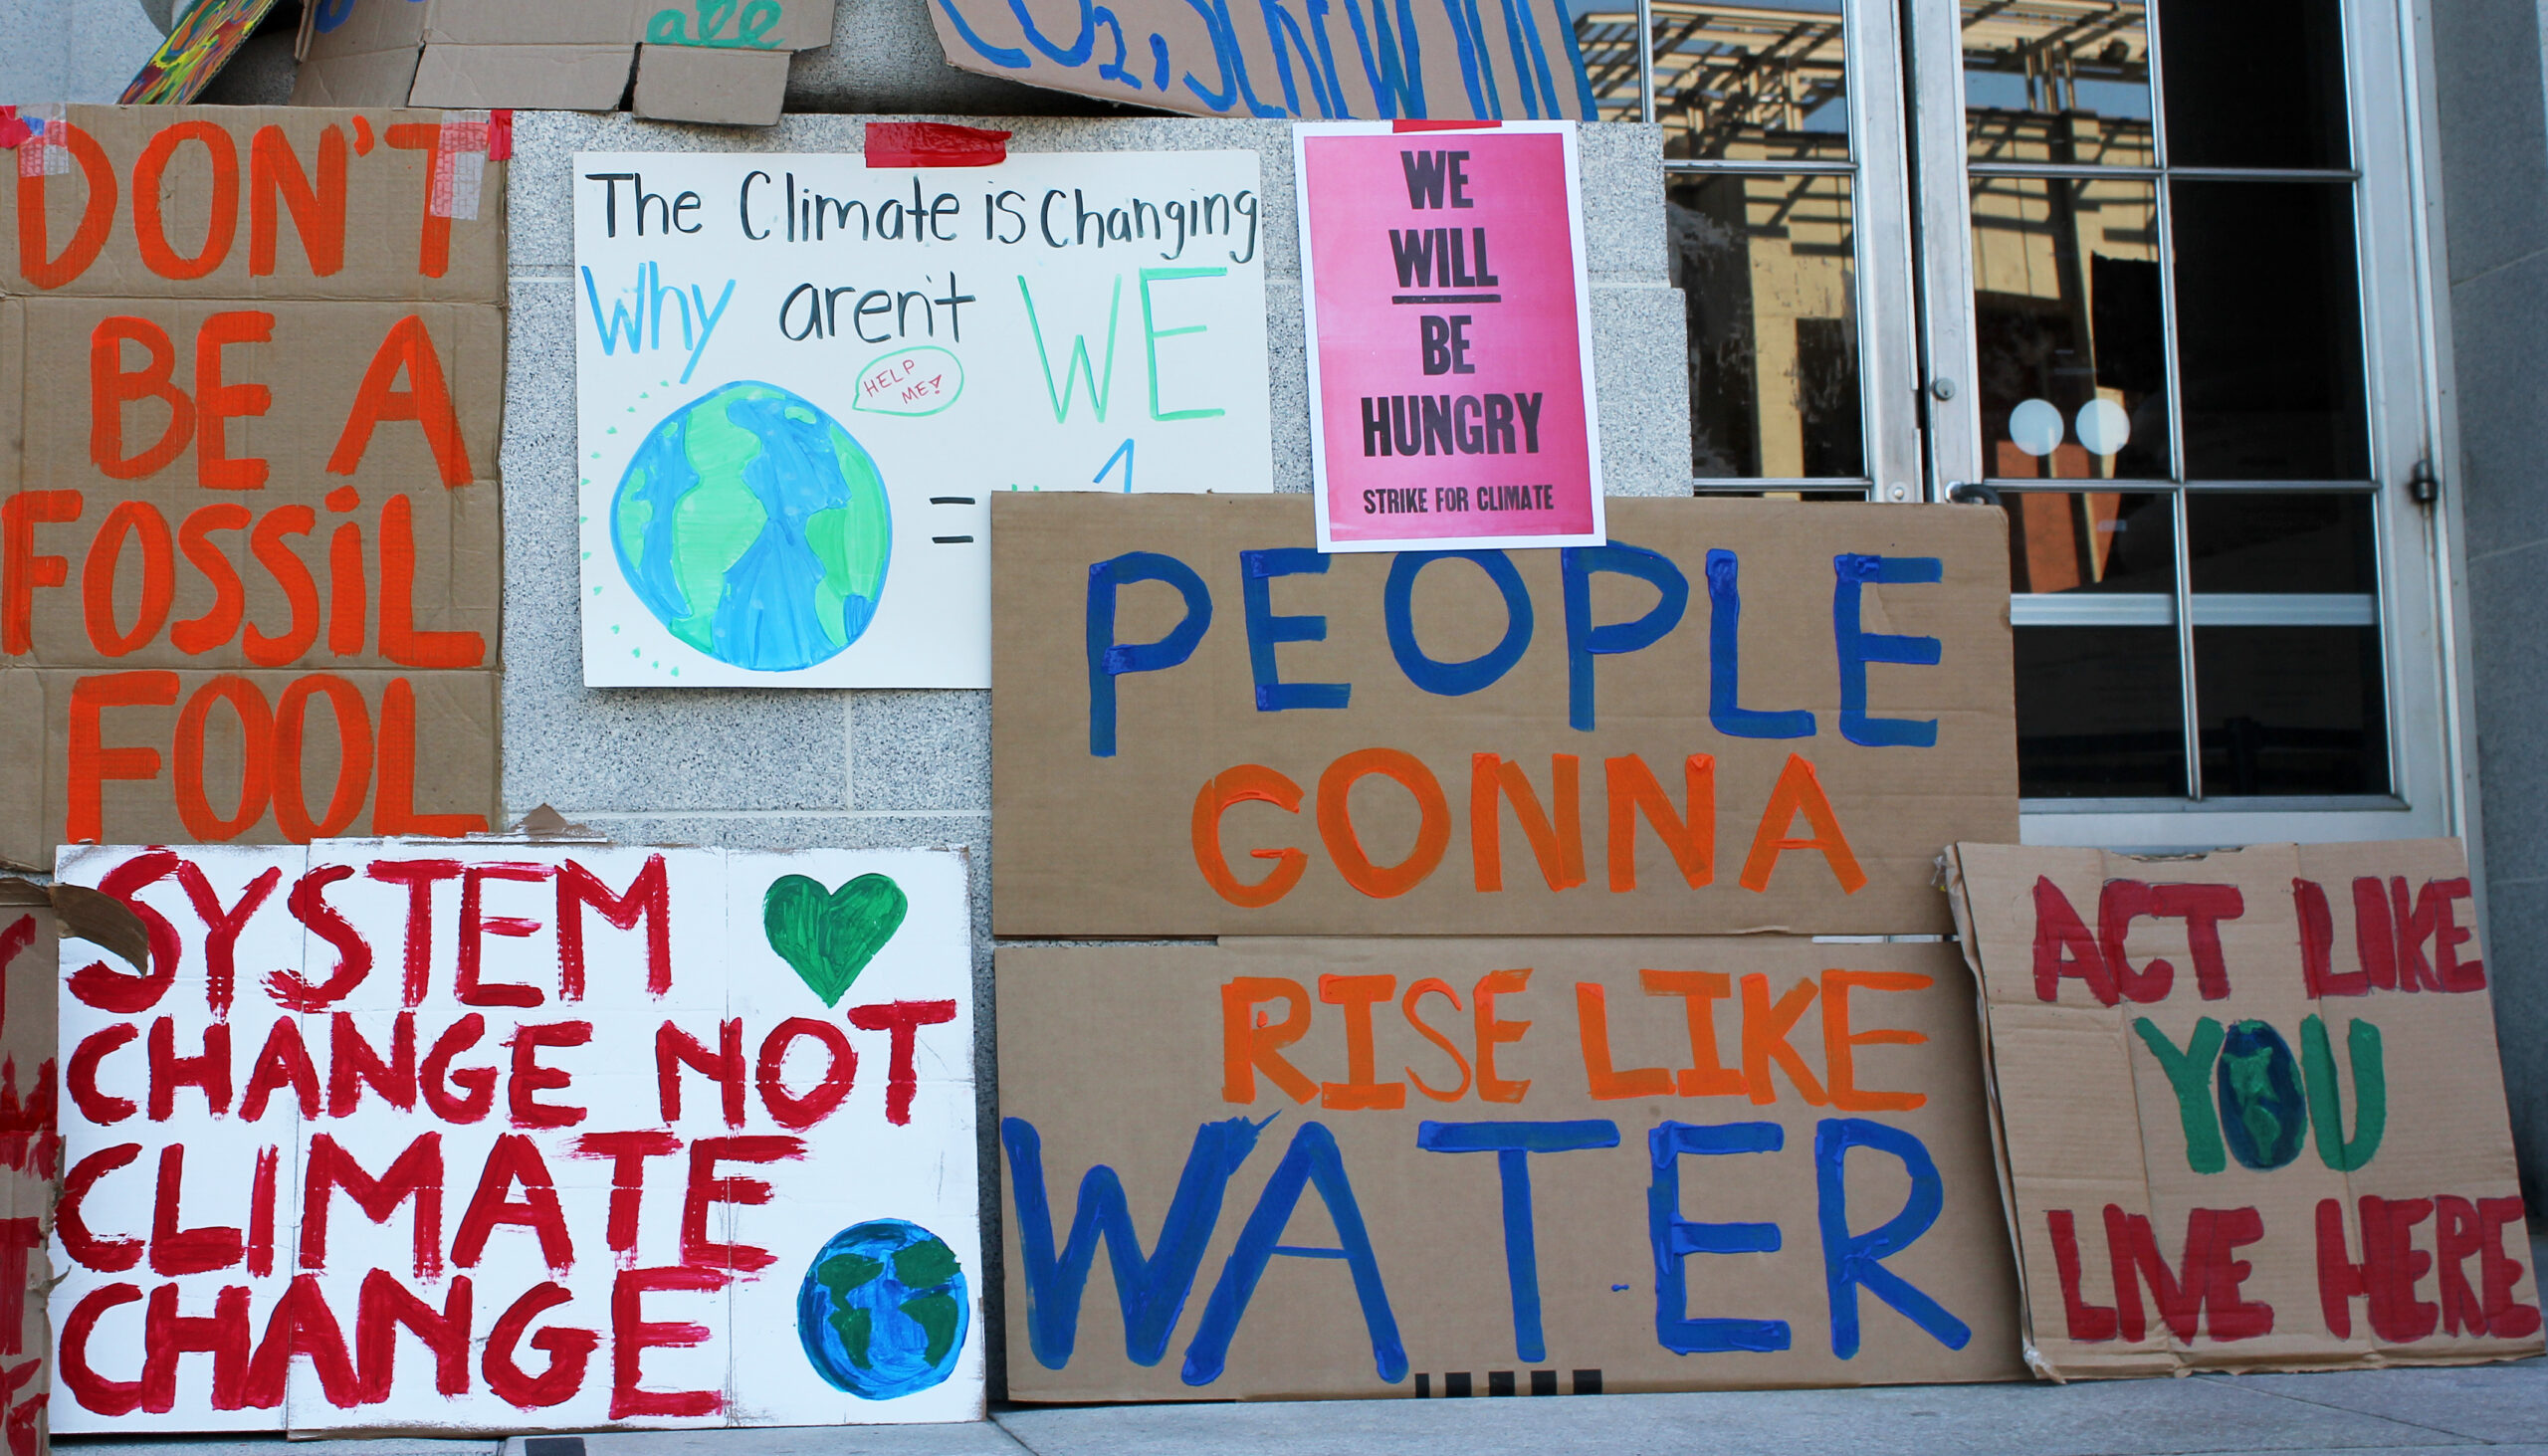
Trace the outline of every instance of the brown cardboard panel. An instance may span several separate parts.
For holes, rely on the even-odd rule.
[[[361,51],[305,59],[297,68],[291,104],[296,106],[404,106],[411,93],[420,55],[418,47],[411,43],[394,49]]]
[[[692,46],[647,44],[640,47],[632,103],[633,113],[648,118],[731,125],[774,125],[780,115],[789,62],[789,52],[723,50]]]
[[[2490,1002],[2459,842],[2435,840],[2333,845],[2269,845],[2198,856],[2139,858],[2099,851],[1959,843],[1950,856],[1959,916],[1979,973],[2000,1153],[2022,1275],[2029,1363],[2054,1378],[2213,1369],[2463,1362],[2541,1352],[2537,1283],[2528,1263]]]
[[[311,36],[295,102],[331,99],[481,108],[616,109],[627,91],[639,43],[698,51],[696,65],[661,69],[639,105],[641,115],[736,124],[774,122],[781,89],[759,85],[773,69],[782,76],[789,53],[830,44],[834,25],[834,0],[546,0],[536,5],[511,0],[359,0],[335,30]],[[408,82],[394,85],[404,53]],[[750,71],[748,84],[733,73]]]
[[[485,128],[449,127],[437,112],[328,110],[297,107],[69,107],[68,171],[0,190],[0,232],[27,242],[41,232],[43,249],[15,248],[0,263],[0,293],[150,299],[396,299],[504,303],[504,163],[487,161]],[[44,227],[22,226],[17,213],[31,193],[43,198]],[[436,160],[450,150],[443,189],[434,188]]]
[[[505,318],[502,310],[478,304],[44,298],[24,303],[23,382],[33,399],[63,406],[25,409],[21,480],[30,488],[113,491],[126,481],[181,490],[206,499],[314,501],[340,486],[465,489],[497,478],[503,404]],[[90,387],[101,371],[112,382],[110,395]]]
[[[606,42],[589,44],[476,46],[438,43],[425,47],[410,98],[415,104],[460,107],[515,107],[580,110],[614,110],[626,92],[635,49],[632,42]]]
[[[1002,493],[993,498],[995,918],[1001,936],[1582,934],[1904,933],[1945,931],[1951,917],[1933,881],[1937,848],[1976,824],[2015,829],[2016,784],[2003,517],[1979,510],[1686,500],[1613,500],[1611,540],[1652,555],[1519,551],[1429,562],[1407,593],[1405,668],[1386,628],[1387,581],[1420,559],[1380,554],[1274,557],[1252,610],[1242,553],[1309,546],[1308,499]],[[1876,720],[1935,725],[1935,746],[1865,745],[1844,733],[1837,603],[1855,603],[1860,633],[1935,640],[1939,663],[1866,667],[1864,711]],[[1210,621],[1185,662],[1155,672],[1146,653],[1188,616],[1178,586],[1131,579],[1117,589],[1114,631],[1091,646],[1092,566],[1174,574],[1140,551],[1180,562],[1209,600]],[[1809,735],[1772,738],[1720,731],[1711,720],[1712,624],[1739,641],[1739,680],[1723,691],[1745,710],[1807,715],[1773,727]],[[1622,647],[1649,613],[1672,614],[1664,588],[1607,567],[1636,564],[1685,596],[1676,623],[1641,650],[1571,654],[1564,559],[1587,565],[1578,636],[1594,648]],[[1934,561],[1938,582],[1841,583],[1834,559],[1850,554]],[[1260,657],[1284,685],[1350,685],[1345,707],[1260,710]],[[1734,579],[1711,590],[1709,552],[1731,552]],[[1654,816],[1699,829],[1668,849]],[[1527,627],[1481,559],[1510,574]],[[1111,682],[1115,751],[1098,752]],[[1825,806],[1848,850],[1811,825]],[[1524,642],[1499,679],[1494,654]]]
[[[42,763],[47,737],[47,722],[41,674],[0,665],[0,761],[19,770],[0,776],[0,867],[50,872],[53,846],[43,835],[45,794],[44,776],[25,767]]]
[[[51,1334],[43,1296],[50,1284],[49,1235],[60,1174],[55,995],[58,961],[56,919],[46,891],[24,881],[0,880],[0,992],[5,995],[0,1022],[0,1269],[13,1276],[0,1291],[0,1423],[12,1456],[39,1456],[47,1447]]]
[[[45,218],[0,218],[0,228],[37,241],[0,266],[0,507],[31,564],[0,596],[0,749],[29,768],[0,797],[0,860],[42,869],[67,837],[146,842],[307,837],[312,831],[462,832],[496,813],[496,660],[501,624],[501,445],[504,378],[504,179],[486,120],[401,109],[77,108],[20,163],[64,162],[34,186],[0,190],[0,210],[41,204]]]
[[[500,632],[502,504],[495,490],[392,480],[324,492],[213,494],[185,485],[110,491],[36,491],[0,496],[0,510],[17,498],[79,513],[67,522],[40,516],[26,526],[39,565],[60,561],[62,585],[30,584],[23,618],[33,661],[48,667],[103,671],[142,668],[366,667],[426,669],[491,666]],[[14,620],[15,605],[4,605],[0,620]]]
[[[1821,943],[1791,937],[1599,938],[1224,939],[1218,946],[1003,946],[997,958],[1010,1392],[1032,1401],[1340,1397],[1534,1389],[1631,1391],[2012,1378],[2018,1374],[2015,1285],[1987,1140],[1966,973],[1945,943]],[[1918,1297],[1829,1284],[1833,1264],[1886,1228],[1908,1240],[1882,1260]],[[1150,1320],[1127,1322],[1115,1291],[1129,1255],[1145,1256]]]
[[[1274,7],[1195,7],[1178,0],[1129,0],[1111,7],[1112,17],[1072,28],[1065,9],[1042,7],[1037,31],[1026,9],[994,0],[945,0],[930,8],[947,61],[961,70],[1145,106],[1209,115],[1289,115],[1297,117],[1591,118],[1590,102],[1567,10],[1542,0],[1520,6],[1451,8],[1451,0],[1413,0],[1378,20],[1376,35],[1329,13],[1302,17]],[[1336,63],[1330,68],[1313,61],[1307,44]],[[1075,66],[1056,61],[1056,53],[1080,58]],[[1304,25],[1318,38],[1305,44]]]
[[[11,760],[37,766],[0,806],[0,858],[23,868],[49,869],[54,846],[67,843],[277,843],[327,835],[452,834],[485,830],[499,819],[499,673],[491,671],[390,672],[305,664],[300,668],[227,673],[151,669],[96,673],[50,668],[0,667],[0,696],[11,738],[36,740],[35,753]]]
[[[24,429],[24,386],[14,387],[0,381],[0,498],[15,492],[20,483],[20,466]],[[0,296],[0,368],[5,368],[7,379],[24,380],[24,352],[25,307],[23,301]]]
[[[531,44],[571,45],[610,40],[634,40],[642,0],[545,0],[542,4],[525,5],[512,0],[432,0],[426,9],[426,37],[429,43],[474,46]]]

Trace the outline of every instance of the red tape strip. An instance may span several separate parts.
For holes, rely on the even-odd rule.
[[[865,163],[870,167],[974,167],[995,165],[1005,160],[1009,131],[931,122],[868,122],[865,128]]]
[[[33,128],[19,117],[17,105],[0,105],[0,149],[14,149],[34,133]]]
[[[514,111],[509,108],[499,108],[490,111],[489,136],[489,160],[494,161],[509,161],[513,154],[513,137]]]

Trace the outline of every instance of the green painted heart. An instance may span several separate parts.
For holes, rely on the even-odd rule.
[[[764,933],[771,947],[828,1006],[834,1006],[901,925],[908,911],[908,899],[893,879],[871,872],[828,892],[820,882],[798,874],[781,877],[770,885],[764,897]]]

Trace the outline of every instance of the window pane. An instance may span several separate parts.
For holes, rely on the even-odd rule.
[[[2279,168],[2342,168],[2348,165],[2342,23],[2337,0],[2160,0],[2159,15],[2169,165]]]
[[[2386,793],[2389,789],[2378,628],[2371,626],[2204,626],[2199,601],[2195,645],[2206,796]]]
[[[1849,156],[1842,34],[1842,0],[1756,0],[1740,5],[1690,3],[1686,0],[1654,0],[1656,117],[1664,125],[1666,158],[1805,159],[1845,160]]]
[[[1855,477],[1864,475],[1849,182],[1842,176],[1718,175],[1673,177],[1666,191],[1674,285],[1683,291],[1687,317],[1692,419],[1692,476],[1702,478],[1776,477],[1783,478]]]
[[[2168,478],[2165,345],[2154,184],[2143,181],[1982,177],[1973,182],[1977,380],[1989,476],[2006,479]]]
[[[1566,0],[1567,11],[1571,14],[1576,47],[1583,60],[1586,78],[1594,96],[1594,120],[1637,122],[1641,118],[1637,51],[1637,16],[1633,0]]]
[[[2160,598],[2154,607],[2173,622],[2174,538],[2172,499],[2159,494],[2007,492],[2002,500],[2010,519],[2012,592],[2022,594],[2071,592],[2140,594]]]
[[[1963,60],[1970,154],[1977,160],[2067,164],[2150,165],[2153,161],[2146,26],[2138,0],[1962,0]]]
[[[2193,591],[2200,593],[2367,594],[2376,590],[2372,502],[2368,495],[2193,492],[2189,494],[2189,551]]]
[[[2014,634],[2020,791],[2024,797],[2183,797],[2187,792],[2181,686],[2177,666],[2177,634],[2172,627],[2018,627]]]
[[[2170,183],[2187,478],[2212,480],[2368,479],[2363,362],[2350,183],[2177,181]]]

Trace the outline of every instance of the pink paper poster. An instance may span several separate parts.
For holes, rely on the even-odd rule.
[[[1546,546],[1600,543],[1603,533],[1574,124],[1510,122],[1461,128],[1381,122],[1296,126],[1311,393],[1319,406],[1313,434],[1321,550],[1393,550],[1408,546]]]

